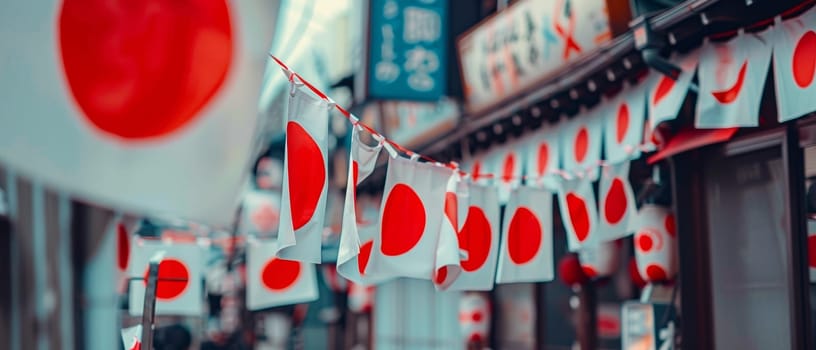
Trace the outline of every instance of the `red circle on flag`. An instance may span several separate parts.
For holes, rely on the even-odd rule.
[[[117,223],[117,250],[118,266],[120,270],[125,270],[127,267],[129,259],[130,248],[130,244],[128,235],[127,231],[125,227],[122,223]]]
[[[604,205],[604,214],[607,222],[614,225],[619,223],[623,218],[626,212],[628,203],[624,188],[624,182],[619,178],[614,178],[611,183],[610,187],[605,198]]]
[[[812,268],[816,268],[816,235],[809,235],[808,238],[808,256],[809,266]]]
[[[508,230],[508,250],[509,256],[513,263],[518,265],[528,263],[537,255],[542,241],[542,231],[540,222],[533,212],[529,209],[525,207],[518,207],[514,213],[510,222]]]
[[[516,162],[516,158],[514,152],[508,152],[504,160],[502,180],[506,183],[508,183],[513,180],[515,172]]]
[[[582,242],[587,239],[591,228],[589,213],[585,200],[577,194],[571,192],[566,195],[566,200],[569,217],[571,223],[574,231],[579,242]]]
[[[668,214],[665,219],[664,222],[664,226],[668,234],[673,237],[676,235],[676,229],[675,218],[673,214]]]
[[[800,88],[807,88],[813,81],[816,70],[816,32],[809,30],[802,35],[796,44],[792,57],[792,67],[794,80]]]
[[[381,220],[382,241],[381,252],[388,256],[397,256],[406,253],[418,244],[423,235],[426,223],[426,215],[424,206],[421,200],[414,190],[405,184],[400,183],[395,185],[391,190],[386,201]]]
[[[661,78],[656,88],[653,96],[652,105],[656,106],[658,104],[667,96],[668,96],[675,84],[675,80],[674,80],[669,77],[665,75],[661,74]]]
[[[617,117],[616,134],[616,141],[619,145],[623,142],[627,134],[630,120],[630,115],[628,106],[626,103],[622,103],[619,108]]]
[[[179,260],[171,258],[165,258],[159,265],[157,286],[156,287],[156,299],[164,301],[172,300],[183,294],[189,284],[189,270],[185,264]],[[143,280],[146,286],[149,272],[149,266],[145,271]]]
[[[271,258],[264,266],[261,273],[261,279],[263,286],[273,292],[280,292],[289,288],[295,284],[300,276],[301,268],[301,263],[296,261],[286,260],[275,258]]]
[[[443,266],[438,269],[434,280],[437,285],[444,283],[446,279],[448,274],[448,270],[447,266]]]
[[[369,240],[363,244],[360,248],[360,252],[357,260],[358,266],[358,270],[361,275],[365,275],[365,270],[368,264],[370,258],[373,245],[373,240]]]
[[[538,158],[537,171],[539,176],[544,175],[546,171],[548,166],[549,156],[549,148],[547,143],[540,143],[538,150]]]
[[[286,150],[288,178],[288,184],[291,215],[294,230],[298,230],[307,224],[313,216],[323,192],[326,180],[326,172],[325,163],[322,151],[308,132],[297,122],[291,121],[287,123],[286,138]]]
[[[664,281],[668,279],[668,275],[666,271],[661,267],[657,265],[652,264],[652,265],[647,266],[646,271],[647,278],[651,281]]]
[[[98,130],[127,140],[142,140],[170,135],[199,118],[201,109],[208,104],[222,86],[232,62],[234,45],[229,11],[225,1],[168,2],[160,1],[116,2],[64,0],[60,11],[58,31],[63,70],[72,95],[86,120]]]
[[[491,242],[491,231],[490,224],[484,212],[481,208],[474,206],[470,206],[467,215],[466,220],[461,231],[458,234],[459,248],[467,252],[467,260],[461,260],[461,266],[464,271],[471,272],[475,271],[481,268],[486,262],[490,252]]]
[[[574,142],[574,149],[575,157],[576,161],[580,163],[584,161],[584,160],[587,155],[589,143],[589,137],[587,128],[585,126],[581,126],[576,135]]]

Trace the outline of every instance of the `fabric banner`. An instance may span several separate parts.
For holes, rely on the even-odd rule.
[[[337,261],[337,270],[340,275],[358,284],[370,283],[365,276],[365,268],[370,257],[376,225],[369,225],[368,234],[363,235],[360,223],[362,218],[358,218],[357,213],[358,206],[356,192],[357,185],[363,182],[373,172],[383,144],[379,143],[375,146],[366,145],[360,138],[360,131],[358,127],[352,129],[349,162],[349,172],[347,180],[342,226]]]
[[[561,132],[561,143],[560,148],[564,170],[568,172],[572,175],[594,181],[598,178],[598,169],[601,156],[601,151],[603,119],[598,115],[604,113],[604,109],[609,108],[601,104],[598,107],[566,121],[562,123]]]
[[[697,101],[695,127],[700,129],[707,128],[749,127],[759,126],[759,108],[771,58],[771,35],[765,32],[753,34],[739,34],[728,42],[720,43],[705,42],[700,50],[699,79],[700,87]]]
[[[496,283],[541,282],[550,281],[554,278],[552,216],[552,193],[546,190],[524,187],[513,190],[504,214],[503,227]]]
[[[558,194],[560,212],[567,234],[568,249],[574,252],[580,250],[583,246],[587,246],[596,244],[600,241],[598,233],[598,215],[596,203],[596,198],[592,188],[592,183],[586,179],[576,179],[566,180],[562,181]]]
[[[560,146],[558,133],[563,124],[547,126],[543,131],[538,132],[527,141],[525,156],[526,160],[525,173],[525,185],[548,189],[552,191],[556,191],[558,187],[558,175],[557,173],[560,169]]]
[[[462,272],[458,279],[451,285],[450,290],[458,290],[483,291],[492,290],[495,278],[497,257],[499,248],[499,219],[500,211],[496,187],[488,186],[470,185],[469,190],[469,202],[467,206],[464,223],[458,234],[459,247],[464,256],[461,261]]]
[[[283,189],[279,230],[277,241],[280,250],[277,254],[279,258],[315,263],[321,263],[321,246],[326,208],[328,179],[327,167],[328,129],[329,103],[315,95],[305,87],[293,84],[288,106],[288,120],[286,130]]]
[[[453,171],[447,167],[406,159],[398,156],[389,158],[388,167],[379,218],[379,237],[375,239],[370,260],[364,272],[378,278],[395,277],[405,277],[431,280],[436,270],[434,265],[440,228],[444,214],[444,203],[447,184]]]
[[[646,83],[642,83],[624,89],[612,99],[604,103],[607,107],[602,109],[605,121],[604,132],[604,139],[605,161],[612,164],[639,158],[641,152],[639,147],[642,143],[645,118],[645,100]]]
[[[778,121],[783,122],[798,118],[816,110],[816,84],[813,84],[816,71],[816,64],[814,60],[816,56],[816,8],[812,8],[798,17],[789,19],[776,24],[769,37],[773,39],[773,55]]]
[[[141,350],[142,325],[140,324],[133,327],[125,328],[121,330],[121,335],[123,342],[125,350]]]
[[[129,268],[130,284],[129,313],[134,316],[142,315],[145,298],[145,291],[150,260],[155,254],[164,251],[164,256],[159,266],[155,308],[155,315],[201,316],[203,312],[202,306],[204,301],[202,283],[203,277],[202,270],[203,266],[202,249],[197,243],[174,243],[157,240],[146,240],[136,237],[132,246],[132,254]]]
[[[632,234],[630,227],[630,219],[636,215],[637,210],[635,196],[629,181],[629,173],[630,161],[624,162],[603,167],[599,187],[600,202],[599,209],[599,223],[598,236],[601,241],[612,241]]]
[[[0,162],[19,173],[88,201],[126,212],[162,217],[178,217],[218,226],[231,226],[239,201],[239,196],[253,153],[253,136],[258,124],[258,100],[273,30],[266,23],[261,1],[236,1],[172,2],[158,6],[145,2],[131,4],[98,2],[43,0],[4,4],[0,17],[4,34],[0,39],[0,52],[5,53],[0,66],[0,101],[5,117],[0,120]]]
[[[280,216],[280,193],[266,190],[256,190],[252,189],[247,191],[244,195],[243,204],[241,212],[240,230],[242,234],[251,235],[258,237],[270,238],[277,235]]]
[[[506,205],[511,191],[520,185],[523,172],[523,156],[520,148],[514,141],[499,147],[499,148],[491,153],[488,159],[489,167],[489,171],[494,177],[493,183],[497,185],[499,190],[499,202]]]
[[[278,306],[305,303],[317,300],[319,296],[317,284],[316,268],[314,264],[276,258],[277,244],[274,240],[260,240],[250,239],[247,244],[246,291],[246,306],[248,310],[259,310]]]
[[[462,269],[460,262],[458,235],[463,228],[466,218],[465,208],[469,207],[469,196],[467,183],[463,181],[459,172],[455,170],[449,179],[446,190],[444,204],[444,214],[439,232],[435,258],[435,274],[433,280],[436,290],[446,290],[460,276]]]
[[[696,72],[699,59],[699,48],[684,54],[675,54],[669,61],[682,69],[676,80],[672,79],[665,75],[653,70],[650,71],[648,79],[645,84],[647,87],[648,124],[652,130],[656,129],[661,123],[676,119],[686,97],[693,78]]]
[[[490,176],[486,175],[492,170],[488,170],[489,167],[485,164],[485,158],[487,158],[484,155],[473,158],[462,165],[461,169],[469,173],[470,177],[472,183],[482,185],[487,185],[492,184],[493,180]]]

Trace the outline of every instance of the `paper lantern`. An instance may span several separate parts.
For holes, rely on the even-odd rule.
[[[647,282],[661,282],[673,279],[677,272],[677,246],[675,216],[668,208],[652,204],[645,204],[640,210],[634,226],[635,236],[634,235],[635,256],[639,273]]]
[[[580,263],[579,258],[574,254],[567,254],[560,259],[558,265],[558,274],[560,279],[565,285],[570,286],[579,285],[587,282],[588,280],[587,276],[585,275]]]
[[[486,294],[478,292],[466,292],[461,295],[459,309],[459,319],[461,334],[466,344],[471,343],[479,343],[483,345],[488,341],[490,327],[491,313],[491,309],[490,302]]]

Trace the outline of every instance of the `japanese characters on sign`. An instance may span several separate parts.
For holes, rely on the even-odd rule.
[[[611,39],[606,2],[594,0],[564,0],[542,1],[522,0],[481,24],[457,41],[467,108],[471,112],[477,112],[531,85],[544,76],[588,51]]]
[[[409,0],[405,1],[387,0],[371,0],[367,77],[368,95],[376,98],[408,100],[438,100],[446,91],[446,66],[447,30],[444,24],[447,11],[447,0]]]

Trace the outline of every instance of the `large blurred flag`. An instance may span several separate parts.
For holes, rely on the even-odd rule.
[[[779,121],[783,122],[797,118],[816,110],[816,85],[813,78],[816,74],[816,7],[799,16],[777,24],[772,31],[771,36],[774,45],[773,56],[778,114]]]
[[[240,186],[249,163],[253,136],[258,114],[258,98],[266,57],[263,50],[271,35],[261,20],[263,1],[98,1],[58,0],[24,1],[14,0],[3,3],[0,19],[0,100],[4,110],[0,119],[0,160],[11,168],[92,201],[135,212],[182,217],[213,224],[230,224],[237,204]]]

